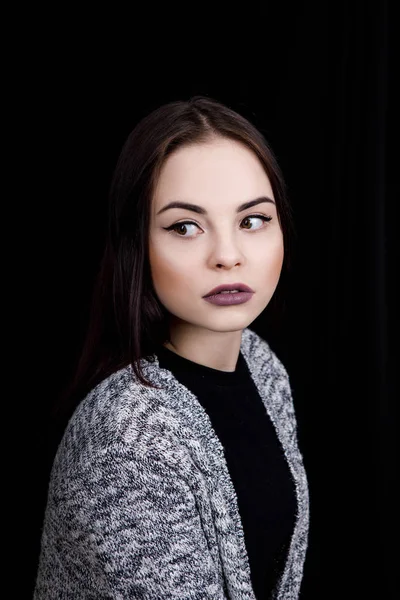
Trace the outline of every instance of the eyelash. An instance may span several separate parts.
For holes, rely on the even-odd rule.
[[[174,231],[175,228],[182,225],[195,225],[198,227],[197,223],[190,221],[184,221],[182,222],[178,222],[164,229],[171,232],[176,234],[178,237],[191,239],[195,236],[189,236],[181,235]],[[257,218],[261,219],[265,222],[270,222],[272,219],[272,217],[263,215],[253,214],[255,215],[250,215],[243,218],[242,221],[246,219]]]

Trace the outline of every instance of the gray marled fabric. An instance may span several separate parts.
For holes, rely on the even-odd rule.
[[[167,389],[162,391],[152,390],[138,383],[130,367],[120,370],[99,384],[80,404],[70,421],[56,455],[51,475],[42,535],[41,550],[34,600],[82,599],[205,600],[254,600],[248,559],[236,496],[224,456],[224,451],[207,414],[197,398],[166,369],[160,369],[158,359],[153,364],[142,358],[146,377]],[[309,519],[309,504],[307,480],[297,441],[295,414],[286,370],[264,339],[248,328],[242,332],[241,350],[281,442],[295,482],[298,502],[298,513],[286,565],[274,597],[278,600],[293,600],[298,598],[307,546]]]

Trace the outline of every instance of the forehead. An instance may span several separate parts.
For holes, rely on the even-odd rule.
[[[156,206],[168,199],[177,199],[178,196],[197,200],[230,197],[233,202],[245,201],[251,197],[264,194],[271,196],[273,195],[269,180],[262,164],[254,152],[243,144],[234,140],[218,138],[208,142],[181,147],[170,155],[163,164],[154,194],[154,201]]]

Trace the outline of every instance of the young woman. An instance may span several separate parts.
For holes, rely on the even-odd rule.
[[[237,600],[298,599],[307,547],[309,515],[307,479],[297,439],[295,414],[287,371],[265,340],[248,327],[270,303],[285,264],[292,223],[281,172],[262,134],[250,122],[226,106],[207,98],[198,97],[161,106],[138,123],[123,147],[110,190],[109,234],[94,296],[92,317],[77,374],[69,395],[69,420],[56,454],[50,479],[34,600],[50,599]]]

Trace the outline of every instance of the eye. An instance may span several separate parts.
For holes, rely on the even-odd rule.
[[[172,225],[164,229],[168,231],[171,231],[177,235],[183,238],[193,238],[193,236],[182,235],[175,230],[183,227],[187,228],[187,226],[192,225],[198,228],[200,227],[194,222],[188,221],[182,221],[184,222],[179,222]],[[242,221],[242,223],[250,221],[252,219],[258,219],[264,222],[269,222],[272,220],[272,216],[258,215],[251,215],[246,217]],[[248,227],[244,227],[245,229],[249,229]],[[258,227],[257,230],[263,227]]]
[[[263,221],[264,222],[268,222],[272,220],[272,217],[270,216],[258,215],[251,215],[246,217],[245,217],[242,222],[243,223],[244,221],[248,221],[251,219],[259,219]]]
[[[167,228],[164,228],[168,231],[173,231],[171,232],[175,233],[181,237],[194,237],[192,236],[188,236],[182,235],[176,231],[177,229],[182,228],[186,228],[191,225],[198,227],[199,226],[195,223],[187,221],[183,222],[180,222],[172,225]]]

